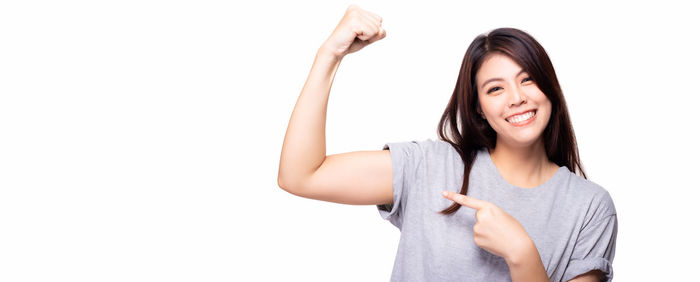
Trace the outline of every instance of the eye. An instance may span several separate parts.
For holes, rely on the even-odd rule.
[[[533,80],[529,77],[525,77],[527,78],[523,79],[523,82],[530,81],[531,81]]]
[[[490,88],[487,92],[487,94],[497,90],[501,87],[492,87],[494,88]]]

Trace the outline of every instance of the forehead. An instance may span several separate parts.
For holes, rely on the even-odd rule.
[[[511,78],[517,75],[521,71],[522,67],[509,57],[501,54],[496,53],[488,56],[484,61],[478,70],[476,74],[477,83],[482,83],[480,82],[492,78],[502,78],[506,79]]]

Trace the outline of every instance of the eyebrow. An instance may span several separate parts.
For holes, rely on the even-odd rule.
[[[487,80],[483,83],[482,84],[481,88],[485,87],[489,82],[496,81],[501,81],[505,80],[502,78],[498,78],[498,77],[496,78],[492,78]],[[516,74],[516,77],[526,72],[524,69],[521,69],[519,73]]]

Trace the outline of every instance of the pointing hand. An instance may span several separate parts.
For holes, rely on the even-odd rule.
[[[476,210],[476,222],[474,226],[474,242],[480,247],[495,255],[502,257],[509,263],[535,245],[534,244],[522,225],[517,220],[494,204],[487,201],[477,199],[472,197],[449,191],[443,191],[443,196],[465,207],[471,208]]]

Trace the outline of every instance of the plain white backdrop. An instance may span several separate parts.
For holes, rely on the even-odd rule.
[[[329,100],[326,126],[327,154],[364,150],[380,150],[385,143],[436,138],[437,123],[452,93],[466,48],[477,35],[499,27],[517,27],[533,35],[548,51],[567,100],[582,159],[590,180],[606,188],[612,195],[620,219],[614,268],[615,281],[675,281],[693,279],[699,249],[697,225],[698,167],[697,111],[700,106],[697,9],[680,1],[612,2],[469,1],[437,3],[392,1],[144,1],[3,1],[0,5],[0,281],[388,281],[401,233],[380,217],[375,206],[342,205],[292,196],[276,186],[279,159],[286,126],[317,51],[352,2],[381,16],[388,37],[344,58],[337,72]]]

